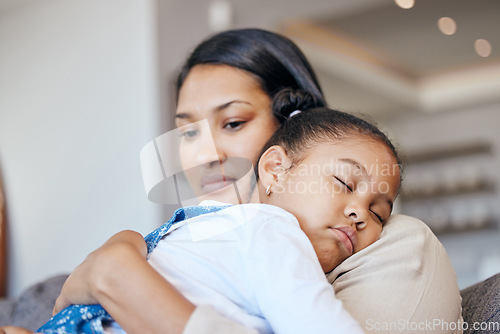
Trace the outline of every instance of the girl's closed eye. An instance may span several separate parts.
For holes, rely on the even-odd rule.
[[[385,218],[384,220],[381,215],[373,211],[371,211],[373,215],[375,215],[377,219],[380,223],[384,223],[385,222]]]
[[[351,192],[353,192],[353,188],[350,186],[349,186],[347,182],[337,176],[334,176],[335,179]]]

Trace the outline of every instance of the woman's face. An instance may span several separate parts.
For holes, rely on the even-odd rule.
[[[198,199],[211,199],[228,203],[249,202],[254,188],[254,174],[253,169],[266,142],[278,127],[278,122],[272,114],[270,97],[264,92],[256,78],[248,72],[225,65],[197,65],[191,69],[180,90],[176,115],[176,124],[180,129],[181,136],[180,153],[181,162],[187,178]]]

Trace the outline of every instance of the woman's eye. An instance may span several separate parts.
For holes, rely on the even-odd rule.
[[[229,122],[224,125],[224,127],[225,129],[236,130],[242,127],[242,125],[246,122],[244,121],[232,121],[234,122]]]
[[[340,177],[335,176],[335,179],[339,182],[351,192],[354,190],[346,183],[346,182],[339,178]]]
[[[187,139],[191,139],[198,135],[199,131],[195,129],[191,129],[193,130],[187,130],[182,132],[181,135],[183,137]]]

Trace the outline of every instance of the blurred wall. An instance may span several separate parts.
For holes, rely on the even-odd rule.
[[[9,244],[8,294],[13,296],[29,285],[55,274],[69,272],[90,252],[119,230],[127,228],[146,233],[160,223],[160,208],[146,199],[140,172],[139,151],[158,132],[159,110],[156,34],[156,3],[151,0],[89,0],[83,1],[45,0],[18,3],[0,14],[0,170],[6,196]]]

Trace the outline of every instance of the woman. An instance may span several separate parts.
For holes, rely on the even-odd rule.
[[[364,333],[360,326],[343,308],[324,276],[348,257],[378,240],[384,223],[388,219],[401,182],[397,153],[390,141],[378,128],[352,115],[324,108],[316,108],[308,93],[287,89],[276,95],[273,101],[273,109],[284,115],[293,115],[277,130],[266,144],[258,163],[259,202],[228,206],[212,200],[177,211],[173,218],[146,237],[149,253],[148,262],[191,301],[198,305],[210,305],[223,315],[262,333]],[[100,306],[74,305],[61,311],[38,331],[49,334],[62,330],[75,334],[80,328],[91,327],[93,333],[101,333],[102,320],[110,318]],[[181,140],[181,154],[193,155],[198,153],[198,142],[206,140],[202,132],[188,130]],[[395,173],[378,173],[385,166],[394,166]],[[118,329],[120,325],[108,319],[103,325]],[[276,300],[286,302],[276,308]],[[357,166],[364,166],[361,174]],[[305,184],[310,185],[309,189],[301,187]]]
[[[270,104],[273,94],[283,88],[299,88],[309,91],[320,100],[324,101],[316,76],[300,50],[288,39],[273,33],[255,29],[245,29],[220,33],[200,44],[193,52],[183,68],[178,81],[178,102],[176,114],[176,124],[181,127],[206,118],[211,129],[217,155],[208,154],[191,163],[210,167],[215,164],[221,166],[232,157],[245,158],[255,163],[263,144],[271,135],[281,120],[272,114]],[[337,296],[343,300],[344,306],[367,331],[400,332],[406,328],[387,328],[388,323],[409,324],[441,319],[450,322],[460,320],[460,297],[453,270],[441,245],[422,223],[407,217],[395,216],[388,222],[380,240],[359,253],[362,258],[354,256],[343,263],[330,274]],[[142,238],[136,234],[124,232],[113,237],[84,261],[69,277],[56,304],[56,311],[72,303],[100,303],[128,333],[163,332],[182,333],[251,333],[252,331],[225,319],[207,307],[195,307],[149,266],[145,260],[145,247],[135,248],[128,238]],[[248,201],[253,193],[251,180],[239,185],[239,193],[247,196],[238,200],[229,192],[224,174],[207,173],[208,177],[191,176],[190,182],[201,191],[226,202]],[[144,312],[144,305],[134,300],[148,300],[148,312]],[[134,286],[141,286],[140,291],[134,290]]]

